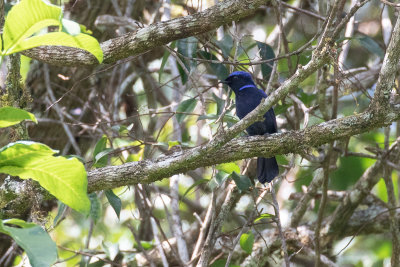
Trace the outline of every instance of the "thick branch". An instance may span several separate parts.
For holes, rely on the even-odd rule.
[[[261,5],[266,4],[269,0],[226,0],[207,9],[201,12],[163,22],[159,22],[138,30],[104,42],[101,45],[104,55],[104,63],[110,64],[122,59],[141,54],[160,46],[165,45],[172,41],[208,32],[232,21],[241,19],[254,13]],[[87,66],[98,65],[97,60],[90,54],[82,50],[72,48],[57,46],[43,46],[25,51],[24,54],[32,58],[55,65],[68,66],[78,66],[85,65]]]
[[[88,173],[89,191],[93,191],[107,189],[127,185],[142,183],[149,183],[166,178],[179,173],[184,173],[195,168],[210,166],[221,163],[259,156],[270,157],[279,154],[297,153],[339,139],[356,135],[377,128],[387,125],[400,118],[400,113],[387,109],[388,113],[384,119],[377,120],[370,112],[366,112],[359,114],[325,122],[300,131],[293,131],[265,136],[258,136],[237,138],[222,146],[217,149],[209,151],[208,155],[200,158],[199,155],[204,153],[207,145],[187,150],[183,153],[177,153],[154,160],[146,160],[138,162],[133,162],[118,166],[112,166],[96,169]]]

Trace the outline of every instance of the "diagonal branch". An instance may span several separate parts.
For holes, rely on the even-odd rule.
[[[175,174],[183,173],[201,167],[210,166],[221,163],[259,156],[269,157],[280,154],[296,153],[331,142],[335,140],[352,136],[377,128],[387,125],[400,118],[400,113],[396,110],[392,110],[388,108],[386,116],[382,119],[375,116],[369,111],[359,114],[333,120],[316,125],[310,127],[300,131],[293,131],[265,136],[257,136],[236,138],[222,146],[216,147],[212,150],[207,150],[208,144],[195,148],[156,159],[157,160],[147,160],[136,162],[132,162],[117,166],[110,166],[93,170],[88,173],[88,191],[93,191],[107,189],[127,185],[142,183],[149,183],[169,177]],[[207,156],[198,156],[205,154]]]
[[[248,16],[254,13],[262,5],[266,4],[270,0],[226,0],[211,7],[201,12],[163,22],[158,22],[133,32],[128,33],[120,37],[114,38],[100,44],[104,54],[104,63],[109,64],[128,57],[138,55],[167,44],[172,41],[205,33],[218,28],[220,26]],[[44,47],[34,48],[24,52],[26,56],[54,65],[69,66],[93,66],[98,65],[97,60],[89,53],[82,50],[72,48],[57,46],[42,46]]]

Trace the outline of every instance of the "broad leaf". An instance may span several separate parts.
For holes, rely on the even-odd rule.
[[[12,107],[3,107],[1,108],[0,109],[0,128],[8,127],[19,123],[24,120],[30,120],[36,123],[37,123],[35,116],[31,113],[24,110]]]
[[[80,212],[87,214],[90,209],[90,202],[87,195],[87,181],[85,169],[83,165],[78,159],[74,158],[57,157],[53,156],[57,152],[43,144],[27,141],[18,141],[20,142],[11,143],[0,149],[0,172],[14,176],[18,176],[23,179],[31,178],[36,181],[58,199],[72,208]]]
[[[370,52],[375,54],[381,58],[383,59],[385,54],[384,50],[380,47],[380,46],[375,40],[368,36],[363,36],[365,37],[357,38],[362,46],[368,50]]]
[[[2,50],[4,54],[11,54],[14,49],[14,47],[27,38],[31,37],[35,33],[44,28],[50,26],[60,26],[60,22],[62,15],[61,8],[54,5],[48,4],[40,0],[22,0],[10,10],[6,18],[3,33],[3,38],[4,46]]]
[[[248,233],[244,233],[240,238],[240,247],[249,254],[251,254],[254,242],[254,235],[250,232]]]
[[[122,205],[121,199],[116,195],[115,194],[111,189],[109,189],[105,191],[105,194],[110,204],[114,210],[119,220],[120,216],[120,213]]]
[[[48,45],[73,47],[85,50],[89,52],[95,56],[97,60],[101,63],[103,59],[103,53],[98,41],[94,38],[86,34],[82,34],[80,25],[72,21],[66,20],[62,21],[62,11],[60,7],[46,3],[41,0],[23,0],[12,8],[7,17],[5,23],[3,38],[4,46],[2,50],[2,55],[8,55],[35,47]],[[65,31],[73,35],[62,32],[53,32],[45,34],[33,36],[36,33],[49,26],[57,26],[63,29],[63,25],[66,26]]]
[[[72,36],[64,32],[53,32],[42,35],[34,36],[30,38],[24,40],[20,42],[10,50],[3,54],[7,55],[25,50],[40,46],[61,46],[72,47],[85,50],[89,52],[101,63],[103,60],[103,52],[97,40],[93,37],[89,35],[85,34],[81,34],[74,36]]]
[[[0,232],[8,235],[12,237],[15,241],[26,253],[32,266],[51,266],[57,259],[57,249],[56,245],[47,232],[37,225],[32,223],[28,223],[24,221],[16,219],[9,220],[0,221]],[[10,227],[4,224],[13,224],[23,228]]]
[[[188,114],[184,114],[186,113],[190,113],[194,110],[195,106],[196,108],[197,100],[193,98],[191,98],[180,103],[176,111],[177,112],[176,117],[178,123],[181,123]]]
[[[107,165],[107,162],[108,158],[104,156],[106,156],[110,152],[111,148],[107,148],[107,144],[108,140],[107,136],[103,135],[101,139],[96,143],[93,153],[93,157],[95,162],[93,166],[96,167],[103,167]]]
[[[231,177],[234,181],[240,192],[243,192],[248,190],[252,185],[250,180],[247,176],[238,174],[239,173],[233,172],[232,171]]]
[[[195,58],[196,56],[197,46],[198,42],[197,38],[193,37],[189,37],[187,38],[178,40],[177,43],[177,49],[180,54],[188,58]],[[181,76],[182,84],[186,83],[188,78],[186,73],[183,69],[183,68],[179,63],[178,65],[178,70]],[[188,60],[181,57],[182,62],[183,61],[186,68],[189,72],[196,64],[194,61]]]
[[[240,173],[240,169],[238,165],[236,163],[232,162],[228,163],[223,163],[216,166],[216,169],[224,172],[230,174],[234,172],[239,173]]]
[[[271,59],[275,58],[275,54],[272,48],[272,47],[267,44],[260,42],[256,41],[258,42],[256,42],[259,49],[259,53],[262,59],[265,60]],[[261,64],[261,69],[263,77],[264,80],[267,81],[269,80],[273,65],[273,61],[270,62]]]
[[[209,67],[210,71],[212,71],[218,78],[218,79],[222,80],[226,79],[229,75],[229,72],[227,68],[221,63],[216,63],[206,62],[205,65]],[[209,60],[218,60],[218,58],[212,54],[209,53],[205,51],[200,51],[199,54],[200,54],[202,58]]]
[[[225,34],[222,40],[214,42],[217,44],[217,45],[221,50],[223,54],[224,58],[228,58],[233,47],[233,40],[230,34]]]

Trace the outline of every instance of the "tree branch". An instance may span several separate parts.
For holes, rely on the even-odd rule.
[[[165,45],[172,41],[208,32],[232,21],[238,20],[254,13],[261,5],[265,4],[270,0],[226,0],[211,7],[201,12],[163,22],[159,22],[148,26],[133,32],[128,33],[120,37],[114,38],[101,43],[101,47],[104,55],[104,63],[109,64],[131,56],[136,56],[160,46]],[[25,51],[24,55],[50,64],[64,66],[94,66],[99,64],[93,55],[85,51],[68,47],[56,46],[44,46]]]

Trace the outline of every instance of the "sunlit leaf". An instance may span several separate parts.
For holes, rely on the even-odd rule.
[[[267,219],[274,218],[274,215],[268,213],[264,213],[262,214],[255,219],[254,222],[255,222],[259,221],[263,219]]]
[[[93,37],[89,35],[85,34],[79,34],[75,36],[72,36],[64,32],[51,32],[46,34],[34,36],[27,39],[21,41],[3,54],[7,55],[25,50],[40,46],[59,46],[72,47],[85,50],[89,52],[94,55],[100,64],[103,60],[103,52],[97,40]]]
[[[66,33],[73,36],[79,35],[81,32],[81,28],[80,24],[71,20],[65,19],[63,17],[62,22],[62,30]]]
[[[4,46],[3,48],[4,54],[11,54],[19,44],[43,28],[50,26],[60,26],[62,16],[62,12],[60,7],[46,3],[41,0],[22,0],[9,11],[5,21],[3,32],[3,38]]]
[[[27,141],[18,141],[20,142],[11,143],[0,149],[0,172],[14,176],[18,176],[23,179],[31,178],[36,181],[58,199],[72,208],[80,212],[87,214],[90,209],[90,202],[87,195],[87,181],[85,169],[83,165],[78,159],[74,158],[57,157],[53,156],[57,152],[43,144]]]
[[[36,123],[37,123],[35,116],[31,113],[21,109],[12,107],[3,107],[1,108],[0,109],[0,128],[8,127],[19,123],[24,120],[30,120]]]
[[[240,169],[238,165],[234,162],[229,162],[231,163],[223,163],[216,166],[216,169],[224,172],[230,174],[234,172],[239,173],[240,173]]]
[[[254,242],[254,236],[250,231],[249,233],[245,233],[241,235],[240,240],[240,246],[246,253],[251,254]]]
[[[176,140],[174,141],[168,141],[168,149],[170,149],[175,146],[181,145],[181,142]]]

